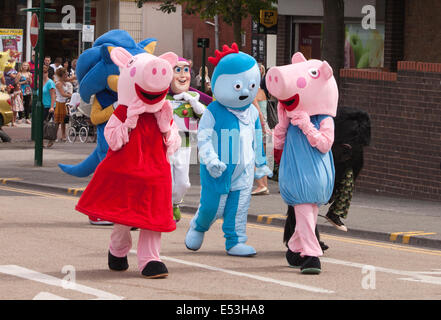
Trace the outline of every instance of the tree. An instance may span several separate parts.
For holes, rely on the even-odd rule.
[[[344,0],[322,0],[324,13],[323,20],[322,54],[322,60],[326,60],[330,64],[334,71],[334,75],[338,84],[339,80],[339,70],[344,67],[344,48],[345,36],[344,13]]]
[[[261,9],[271,9],[273,3],[277,3],[277,0],[165,0],[159,5],[159,10],[166,13],[176,12],[176,5],[182,5],[186,14],[199,14],[202,19],[210,19],[217,15],[221,17],[225,23],[233,26],[234,34],[234,41],[240,45],[241,41],[241,31],[242,20],[249,15],[256,19],[258,19]],[[138,7],[142,7],[144,2],[156,2],[158,1],[146,0],[134,0],[138,3]]]

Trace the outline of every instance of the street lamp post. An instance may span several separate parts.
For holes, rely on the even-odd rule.
[[[45,9],[45,1],[41,0],[40,3],[40,8],[21,9],[24,11],[37,12],[39,16],[39,20],[38,43],[36,49],[36,58],[35,80],[37,79],[36,75],[38,72],[38,97],[36,97],[35,90],[33,96],[35,98],[33,108],[33,112],[35,112],[33,119],[31,132],[32,131],[35,144],[34,161],[34,166],[42,166],[43,150],[43,106],[42,102],[43,88],[43,74],[44,46],[44,34],[45,12],[55,12],[55,9]],[[34,80],[34,89],[37,82]]]
[[[218,15],[215,15],[214,18],[214,23],[209,21],[205,21],[205,23],[214,27],[215,35],[215,49],[218,50],[219,50],[219,28]]]

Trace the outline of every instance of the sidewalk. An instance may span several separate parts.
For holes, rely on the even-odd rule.
[[[441,249],[441,202],[437,202],[392,198],[379,195],[359,193],[355,191],[348,217],[344,222],[348,228],[348,232],[339,231],[327,222],[325,218],[319,217],[318,222],[320,231],[329,234],[384,241],[430,248]],[[77,178],[64,173],[57,167],[58,163],[75,164],[83,160],[95,149],[95,143],[55,143],[52,149],[43,149],[43,167],[34,167],[34,143],[29,141],[30,131],[30,125],[23,125],[16,127],[3,127],[4,131],[13,139],[11,143],[0,143],[0,185],[22,188],[26,188],[55,193],[71,194],[79,197],[91,178]],[[280,196],[277,182],[269,181],[270,195],[264,196],[253,196],[249,212],[249,221],[280,226],[284,226],[286,206]],[[191,187],[185,198],[182,211],[188,213],[195,213],[199,204],[200,186],[198,165],[192,165],[190,172]],[[326,214],[327,206],[322,206],[320,212],[321,217]]]

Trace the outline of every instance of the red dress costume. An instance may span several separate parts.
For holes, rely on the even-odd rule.
[[[155,117],[153,113],[144,113],[139,115],[137,125],[130,133],[129,142],[117,151],[113,151],[109,148],[106,158],[99,164],[92,179],[83,193],[76,207],[82,213],[119,224],[161,232],[170,232],[176,230],[176,224],[173,219],[172,202],[172,188],[171,169],[166,153],[167,151]],[[120,105],[113,113],[122,122],[126,121],[128,107]]]

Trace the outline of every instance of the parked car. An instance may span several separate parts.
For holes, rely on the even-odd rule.
[[[8,94],[4,92],[0,92],[0,127],[1,127],[8,124],[12,121],[12,117],[13,113],[12,111],[10,98],[9,94]]]
[[[12,115],[13,115],[11,107],[11,102],[9,94],[5,92],[0,91],[0,139],[4,142],[8,142],[11,140],[7,134],[2,130],[1,131],[2,126],[9,124],[12,120]]]

